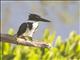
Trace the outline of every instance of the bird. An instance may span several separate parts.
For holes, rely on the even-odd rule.
[[[43,18],[36,14],[29,14],[27,22],[22,23],[19,28],[17,33],[17,37],[25,38],[27,40],[33,41],[32,37],[35,31],[36,31],[38,27],[40,22],[52,22],[48,20]]]

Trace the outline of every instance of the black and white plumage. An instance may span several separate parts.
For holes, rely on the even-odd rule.
[[[28,21],[21,24],[17,33],[17,37],[26,37],[32,40],[33,33],[35,32],[39,25],[39,21],[47,22],[51,22],[47,20],[42,18],[39,16],[35,14],[30,14],[29,17]]]
[[[21,24],[17,33],[17,37],[21,37],[26,38],[26,37],[30,39],[31,40],[32,40],[32,36],[34,32],[35,32],[38,27],[38,22],[35,22],[31,21],[33,22],[30,21],[28,22],[26,22]]]
[[[20,27],[19,28],[18,32],[17,33],[17,37],[18,37],[24,33],[25,33],[27,29],[27,33],[29,29],[30,31],[32,28],[32,23],[30,22],[25,22],[27,23],[22,23]]]

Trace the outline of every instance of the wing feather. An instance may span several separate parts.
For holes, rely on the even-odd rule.
[[[24,33],[26,32],[27,27],[27,23],[22,23],[19,28],[18,32],[17,33],[17,37],[18,37]]]

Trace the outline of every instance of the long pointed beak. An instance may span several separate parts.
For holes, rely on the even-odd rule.
[[[40,21],[47,22],[51,22],[51,21],[41,18]]]

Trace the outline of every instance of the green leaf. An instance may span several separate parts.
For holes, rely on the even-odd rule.
[[[54,47],[50,49],[53,51],[54,56],[56,56],[58,52],[58,48]]]
[[[8,32],[9,35],[14,35],[14,31],[13,28],[10,28]]]
[[[3,48],[2,46],[3,50],[3,55],[7,55],[11,53],[11,44],[9,43],[4,43],[2,44]]]
[[[68,41],[66,42],[65,51],[65,55],[66,55],[70,53],[70,42]]]
[[[62,40],[61,36],[58,36],[56,40],[56,44],[54,45],[59,46],[62,44]]]
[[[77,35],[75,31],[72,31],[69,36],[69,37],[73,38],[77,36],[75,35]]]
[[[13,60],[21,60],[21,54],[22,46],[21,45],[17,45],[15,48],[14,46],[13,55],[15,55],[15,56]]]
[[[2,59],[2,50],[3,52],[2,46],[2,42],[0,42],[0,59]]]
[[[34,49],[33,51],[32,49],[28,55],[28,60],[38,60],[39,59],[39,55],[35,53]]]
[[[43,37],[43,41],[46,42],[47,42],[49,35],[50,34],[48,29],[45,29]]]
[[[60,52],[64,52],[65,46],[65,44],[63,42],[60,46],[60,50],[59,48]]]
[[[51,35],[49,35],[48,40],[47,42],[50,43],[52,43],[55,37],[55,32]]]
[[[76,48],[76,52],[79,52],[80,54],[80,41],[79,41]]]

